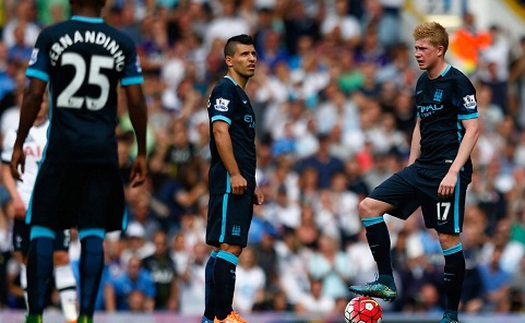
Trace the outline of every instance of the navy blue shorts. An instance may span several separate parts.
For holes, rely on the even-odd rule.
[[[214,195],[210,196],[208,207],[208,214],[206,236],[206,240],[207,244],[218,247],[222,243],[226,243],[243,247],[247,246],[248,234],[253,214],[253,200],[252,195],[248,194],[238,195],[230,194],[226,194],[220,195]]]
[[[39,169],[26,219],[26,223],[36,226],[42,226],[57,231],[76,227],[80,230],[83,229],[100,228],[111,231],[124,229],[124,193],[123,184],[117,165],[83,165],[79,164],[69,165],[44,162]]]
[[[453,194],[450,198],[443,199],[438,196],[438,187],[449,169],[429,169],[411,165],[393,175],[373,190],[369,197],[378,200],[388,203],[396,207],[393,211],[387,212],[396,217],[406,220],[417,208],[421,206],[426,228],[433,228],[437,231],[443,233],[458,233],[462,231],[464,215],[466,191],[469,181],[458,175],[458,180]]]
[[[15,220],[14,222],[12,239],[14,251],[23,253],[26,256],[29,248],[30,238],[30,226],[25,223],[24,220]],[[69,247],[71,241],[70,230],[61,230],[56,233],[56,237],[54,241],[54,251],[67,251]]]

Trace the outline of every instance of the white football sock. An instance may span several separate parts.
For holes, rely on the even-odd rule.
[[[56,266],[54,271],[55,277],[55,281],[56,287],[59,292],[63,314],[67,322],[74,321],[78,318],[77,307],[77,299],[76,280],[72,270],[70,264],[64,265]]]
[[[22,289],[23,289],[25,305],[26,311],[28,311],[28,302],[27,283],[27,272],[26,265],[22,263],[21,265],[20,272],[20,284]]]

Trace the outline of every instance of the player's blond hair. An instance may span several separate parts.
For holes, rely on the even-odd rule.
[[[413,32],[413,36],[416,41],[422,39],[429,39],[430,43],[436,47],[440,46],[444,46],[444,52],[446,52],[448,48],[449,42],[449,36],[447,30],[440,24],[436,22],[432,21],[433,22],[425,22],[416,27]]]

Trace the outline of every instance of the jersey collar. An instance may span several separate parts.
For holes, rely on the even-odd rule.
[[[233,78],[228,75],[227,75],[223,77],[227,79],[228,79],[236,86],[238,86],[238,84]]]
[[[448,72],[451,68],[451,65],[449,64],[447,64],[447,66],[443,72],[442,71],[441,75],[443,78]]]
[[[88,17],[76,15],[74,16],[72,16],[71,20],[79,21],[89,23],[102,23],[104,22],[103,18],[99,17]]]

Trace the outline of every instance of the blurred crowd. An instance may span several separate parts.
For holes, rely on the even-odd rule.
[[[211,250],[204,242],[208,196],[207,175],[209,164],[207,98],[214,83],[226,74],[222,51],[226,38],[241,33],[253,34],[258,54],[258,68],[246,89],[257,115],[258,184],[265,195],[265,205],[255,207],[248,246],[239,259],[234,306],[240,313],[259,311],[294,311],[298,313],[341,313],[351,296],[346,286],[373,280],[376,270],[358,214],[358,203],[379,183],[406,165],[415,117],[413,90],[420,72],[415,64],[410,35],[401,35],[404,0],[108,0],[105,20],[131,37],[136,43],[143,69],[149,113],[148,144],[150,176],[146,187],[126,189],[130,223],[127,231],[108,234],[105,243],[106,263],[96,310],[115,311],[125,310],[138,311],[167,310],[200,316],[204,306],[204,268]],[[486,30],[477,29],[474,15],[466,13],[463,25],[451,31],[451,50],[470,49],[468,73],[475,85],[482,128],[473,159],[475,170],[468,193],[462,242],[468,263],[461,310],[468,312],[525,312],[525,38],[516,39],[497,23]],[[392,304],[381,303],[385,311],[422,312],[443,311],[442,275],[444,258],[435,232],[425,229],[419,210],[404,223],[386,215],[392,238],[394,266],[400,298]],[[17,125],[22,94],[27,81],[24,74],[38,32],[49,24],[69,18],[68,0],[4,0],[0,53],[0,97],[1,131]],[[0,307],[23,308],[23,292],[19,286],[19,265],[11,256],[9,195],[1,195],[0,238]],[[124,95],[119,96],[119,160],[124,180],[128,179],[130,165],[136,150]],[[78,268],[79,242],[73,229],[70,253],[73,268]],[[57,293],[50,288],[49,306],[57,306]]]

